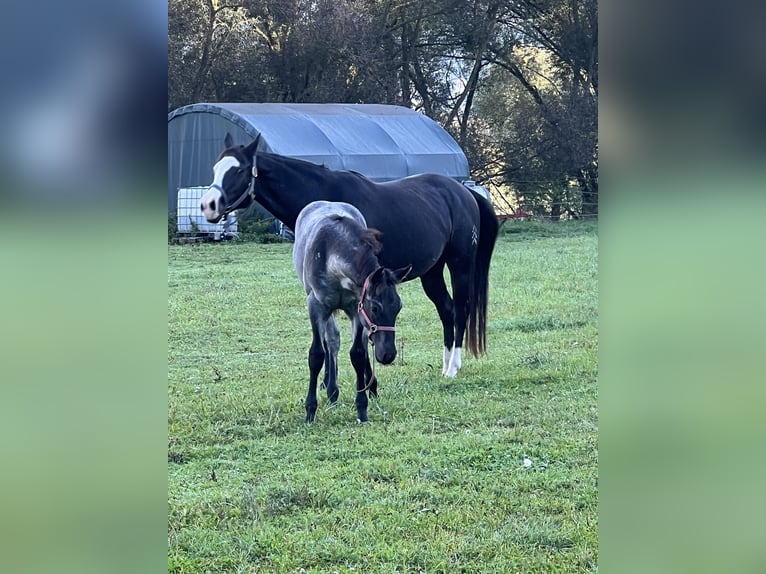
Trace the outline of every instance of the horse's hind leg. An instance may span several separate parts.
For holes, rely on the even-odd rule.
[[[336,402],[339,395],[339,391],[337,383],[338,369],[338,356],[340,345],[340,334],[335,319],[331,315],[325,323],[324,341],[325,361],[324,386],[326,389],[328,399],[331,404]]]
[[[448,371],[455,341],[455,323],[454,306],[453,301],[447,290],[443,275],[444,263],[435,266],[420,278],[424,291],[427,296],[435,305],[443,327],[443,342],[444,346],[442,375],[453,376],[456,374],[449,375]]]
[[[338,381],[338,363],[339,362],[335,361],[335,367],[333,370],[333,365],[330,359],[330,351],[327,347],[327,340],[324,343],[325,360],[324,367],[324,378],[319,386],[319,390],[326,389],[330,381],[331,372],[335,374],[335,380]],[[337,352],[333,356],[337,358],[338,354]]]
[[[305,404],[306,412],[306,422],[309,423],[314,421],[318,403],[316,393],[318,376],[324,362],[325,356],[322,333],[323,329],[322,324],[324,322],[322,306],[311,294],[308,298],[308,307],[312,330],[312,341],[308,355],[309,377],[309,386]]]
[[[449,265],[453,297],[455,324],[455,341],[454,346],[450,354],[449,363],[445,368],[444,376],[455,377],[462,365],[462,351],[469,309],[470,285],[470,263],[462,259]]]

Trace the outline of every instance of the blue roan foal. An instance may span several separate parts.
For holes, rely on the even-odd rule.
[[[308,204],[300,213],[296,221],[293,259],[296,272],[307,294],[307,303],[313,337],[308,357],[310,375],[306,407],[306,422],[314,422],[317,406],[317,381],[320,370],[324,364],[324,383],[330,403],[336,403],[339,393],[337,382],[340,335],[333,314],[336,310],[343,310],[352,322],[352,344],[349,356],[356,373],[356,405],[359,422],[367,422],[368,390],[372,396],[377,396],[377,384],[368,357],[367,340],[372,341],[375,359],[384,364],[390,364],[396,357],[394,325],[402,305],[395,286],[411,271],[411,265],[394,271],[381,267],[377,255],[381,248],[377,231],[368,228],[360,211],[348,203],[318,201]]]

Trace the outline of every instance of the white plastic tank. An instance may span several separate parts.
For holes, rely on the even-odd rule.
[[[210,223],[204,217],[200,209],[201,199],[208,190],[208,187],[190,187],[186,188],[179,188],[177,199],[177,234],[209,234],[215,241],[227,237],[234,237],[237,233],[237,222],[235,213],[230,214],[218,223]]]

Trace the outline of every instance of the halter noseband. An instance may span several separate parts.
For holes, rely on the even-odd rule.
[[[368,331],[368,339],[372,340],[372,335],[379,331],[386,331],[395,332],[395,326],[380,326],[372,322],[364,309],[364,302],[368,287],[369,287],[370,278],[377,272],[377,270],[367,276],[364,282],[361,293],[358,306],[358,311],[366,324]]]

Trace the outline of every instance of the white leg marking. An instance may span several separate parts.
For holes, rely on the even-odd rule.
[[[445,374],[446,377],[454,378],[457,374],[462,365],[461,356],[462,349],[458,347],[454,347],[452,351],[449,366]]]
[[[445,376],[447,372],[448,369],[451,356],[451,351],[445,346],[444,345],[443,360],[443,364],[442,375]]]

